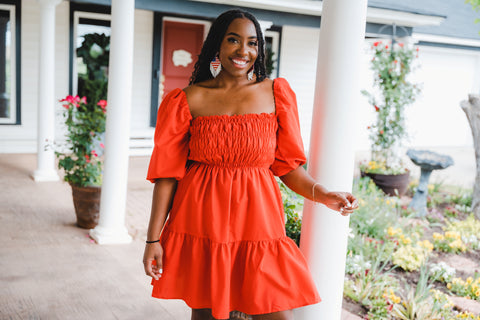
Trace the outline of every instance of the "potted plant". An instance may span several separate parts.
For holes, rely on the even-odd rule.
[[[402,43],[395,43],[389,46],[390,43],[376,42],[371,46],[374,53],[371,63],[371,68],[374,73],[374,90],[370,92],[362,90],[363,94],[368,97],[370,103],[374,108],[376,115],[376,122],[369,127],[371,146],[371,161],[361,164],[360,168],[363,176],[370,176],[378,186],[388,194],[393,195],[401,195],[405,192],[408,185],[409,171],[403,164],[400,150],[404,139],[407,135],[405,128],[405,107],[413,103],[420,92],[419,86],[409,81],[407,76],[412,72],[414,60],[418,57],[418,48]]]
[[[88,105],[85,97],[73,96],[68,96],[59,102],[63,103],[64,110],[63,114],[67,131],[66,134],[66,145],[62,146],[62,150],[54,152],[58,159],[58,168],[64,170],[64,180],[71,185],[74,204],[77,217],[77,226],[84,228],[93,228],[98,224],[100,196],[102,180],[103,154],[103,149],[102,134],[105,130],[106,109],[107,103],[104,99],[95,104]]]

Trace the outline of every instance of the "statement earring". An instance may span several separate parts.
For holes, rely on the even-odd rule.
[[[252,66],[252,67],[247,74],[247,80],[251,81],[253,79],[254,71],[254,66]]]
[[[214,59],[210,62],[210,71],[214,79],[215,78],[216,78],[222,69],[220,60],[219,59],[217,54]]]

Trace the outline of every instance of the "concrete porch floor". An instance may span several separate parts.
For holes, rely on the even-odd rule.
[[[180,300],[159,300],[150,297],[151,291],[148,277],[143,273],[142,259],[150,208],[152,185],[145,178],[149,157],[130,157],[126,220],[126,226],[133,240],[129,245],[97,245],[88,236],[88,231],[75,227],[75,217],[70,186],[63,181],[35,183],[29,176],[36,169],[36,156],[32,154],[0,154],[0,239],[2,244],[0,250],[0,319],[138,319],[185,320],[190,319],[190,309]],[[345,311],[341,319],[359,319]]]

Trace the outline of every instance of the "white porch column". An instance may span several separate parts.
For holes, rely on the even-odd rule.
[[[112,0],[111,11],[111,30],[108,89],[108,99],[105,141],[105,158],[99,222],[98,226],[90,231],[91,236],[98,244],[129,243],[131,239],[125,226],[125,218],[129,153],[130,120],[132,93],[132,86],[134,35],[134,0]]]
[[[309,152],[308,171],[316,180],[332,191],[350,191],[352,186],[354,158],[355,111],[360,98],[359,67],[365,33],[367,0],[323,0],[317,73],[310,147]],[[322,303],[296,310],[296,319],[307,320],[339,320],[341,315],[345,262],[349,219],[321,205],[315,207],[312,202],[306,200],[304,209],[301,239],[301,248],[307,259],[322,299]]]
[[[62,0],[37,0],[40,6],[39,53],[38,101],[37,130],[37,168],[32,175],[35,181],[53,181],[60,180],[55,165],[55,157],[53,148],[55,121],[55,106],[56,102],[54,97],[55,81],[54,75],[55,73],[55,8]]]

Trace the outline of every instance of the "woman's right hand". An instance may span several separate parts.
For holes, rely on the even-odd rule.
[[[146,275],[150,276],[156,280],[157,280],[162,276],[163,270],[163,264],[162,260],[163,254],[163,249],[160,243],[156,242],[157,243],[147,243],[145,247],[144,255],[143,260],[144,268]]]

